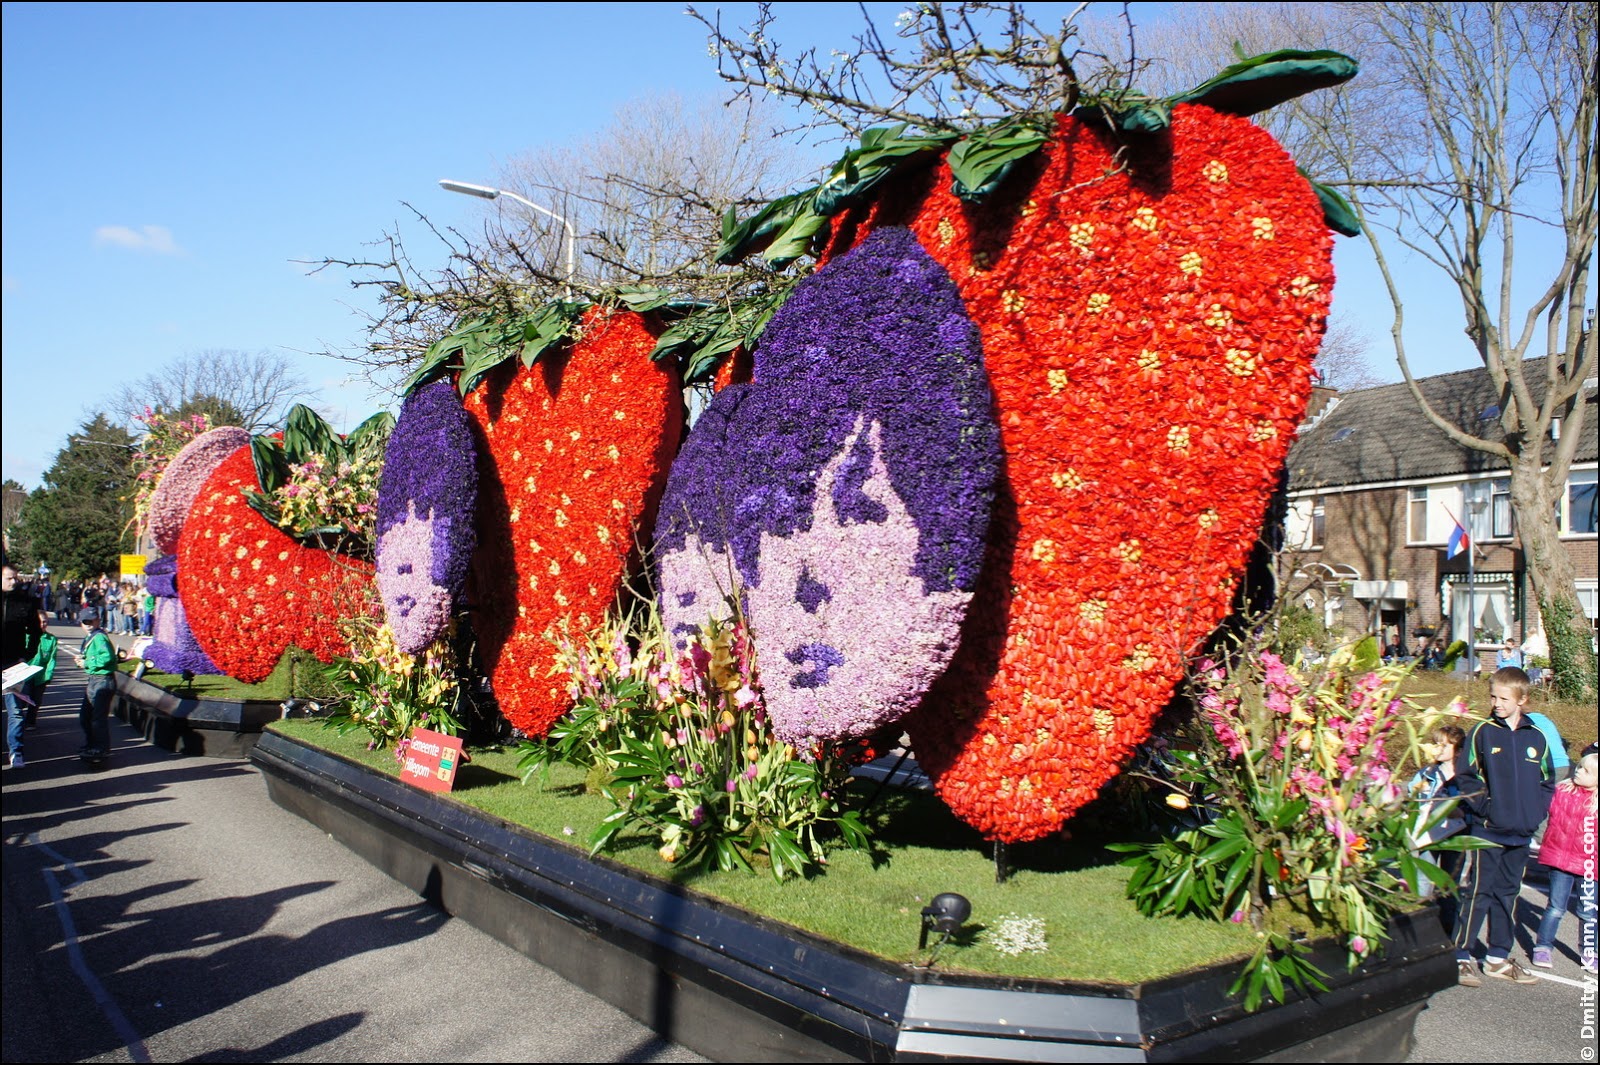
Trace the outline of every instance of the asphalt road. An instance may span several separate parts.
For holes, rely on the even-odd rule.
[[[142,743],[131,730],[113,720],[114,755],[105,769],[91,771],[74,757],[81,740],[75,718],[83,677],[64,653],[37,731],[28,733],[25,768],[5,771],[3,794],[3,1016],[0,1045],[4,1061],[702,1061],[398,885],[309,824],[271,804],[260,776],[248,763],[173,755]],[[1567,947],[1552,978],[1530,987],[1499,983],[1437,994],[1419,1020],[1413,1062],[1593,1061],[1596,993]],[[1532,885],[1524,890],[1524,947],[1544,894]],[[1576,942],[1575,917],[1561,930],[1564,945]]]
[[[3,796],[3,1057],[5,1061],[698,1061],[702,1059],[414,895],[309,824],[270,803],[259,773],[245,762],[176,756],[144,744],[133,731],[113,719],[114,754],[104,770],[91,771],[75,757],[82,740],[75,718],[83,677],[64,653],[37,730],[26,734],[26,767],[5,770]]]

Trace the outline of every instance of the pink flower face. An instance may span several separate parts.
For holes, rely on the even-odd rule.
[[[435,528],[433,517],[418,518],[413,507],[407,519],[390,527],[379,540],[377,582],[388,622],[394,632],[397,646],[408,653],[418,653],[448,625],[453,599],[451,591],[433,582],[430,561],[434,554],[434,538],[447,530]]]

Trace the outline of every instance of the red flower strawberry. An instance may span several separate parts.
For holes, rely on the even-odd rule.
[[[1192,105],[1176,107],[1170,134],[1118,146],[1101,126],[1063,117],[1051,143],[980,207],[956,200],[945,164],[894,181],[872,206],[837,222],[830,254],[837,254],[878,224],[907,224],[954,279],[981,333],[1007,459],[1007,478],[981,583],[954,664],[910,721],[917,754],[948,805],[991,838],[1017,842],[1054,832],[1120,770],[1182,679],[1187,659],[1227,614],[1308,395],[1331,288],[1331,240],[1318,199],[1279,144],[1251,122]]]
[[[575,631],[588,631],[613,603],[633,555],[638,529],[649,524],[682,430],[682,394],[675,370],[647,359],[657,334],[638,314],[592,311],[583,319],[581,337],[570,347],[525,369],[512,359],[494,370],[463,402],[481,432],[478,542],[469,591],[476,612],[475,622],[503,714],[529,735],[542,736],[571,703],[560,680],[551,676],[555,634],[569,623]]]
[[[265,679],[291,644],[299,646],[326,663],[349,652],[334,619],[357,616],[367,607],[373,567],[357,560],[300,544],[269,522],[246,501],[243,492],[260,490],[250,446],[243,446],[219,464],[201,488],[185,522],[178,544],[178,592],[191,628],[213,663],[226,674],[248,683]]]

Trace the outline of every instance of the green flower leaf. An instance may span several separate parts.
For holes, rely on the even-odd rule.
[[[1199,103],[1221,112],[1248,117],[1309,92],[1338,85],[1353,78],[1359,71],[1359,64],[1350,57],[1335,51],[1280,50],[1242,59],[1187,93],[1170,98],[1170,103]]]

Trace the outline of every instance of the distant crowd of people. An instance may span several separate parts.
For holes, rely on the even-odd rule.
[[[32,598],[38,610],[50,615],[57,623],[76,624],[83,609],[93,609],[99,618],[101,626],[108,634],[151,635],[153,630],[155,599],[139,582],[128,579],[116,581],[107,574],[85,580],[72,578],[53,583],[49,571],[33,576],[18,576],[19,593]]]

